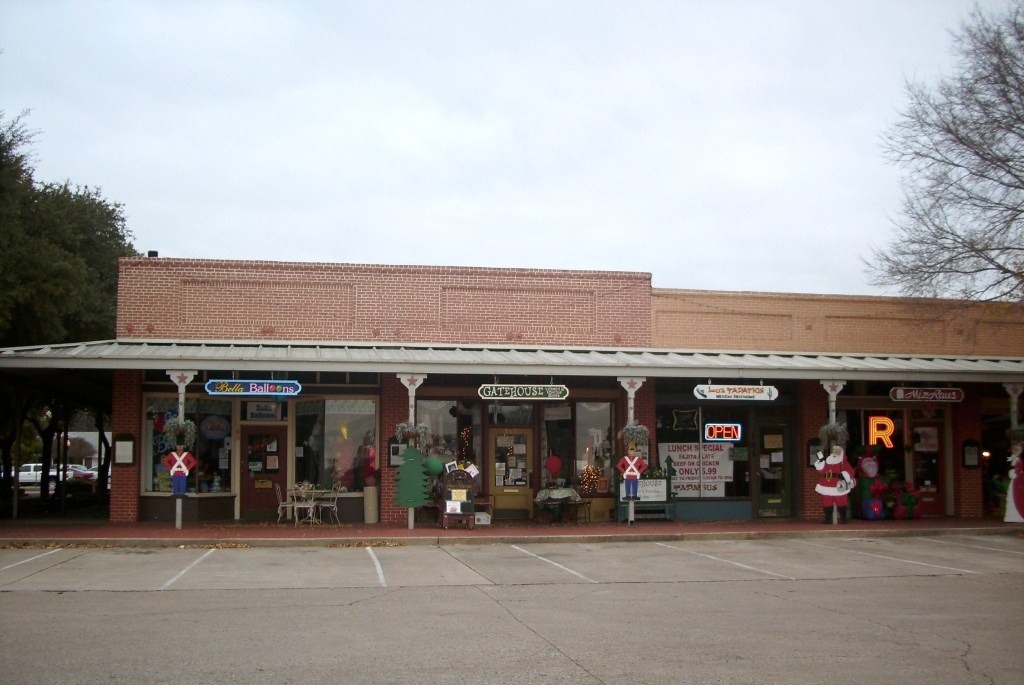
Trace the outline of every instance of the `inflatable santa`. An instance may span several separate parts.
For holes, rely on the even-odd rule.
[[[833,505],[837,506],[839,517],[839,522],[845,524],[847,520],[847,512],[849,493],[854,484],[854,470],[846,458],[844,449],[838,445],[832,447],[830,454],[826,457],[819,450],[815,464],[815,469],[821,474],[814,490],[822,496],[822,504],[825,524],[833,523],[832,513]]]

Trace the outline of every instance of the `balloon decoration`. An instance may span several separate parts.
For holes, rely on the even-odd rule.
[[[443,460],[436,456],[429,456],[425,462],[425,469],[428,476],[438,476],[443,472],[444,468]]]
[[[562,463],[560,458],[552,452],[543,464],[550,475],[550,480],[555,480],[561,470]]]

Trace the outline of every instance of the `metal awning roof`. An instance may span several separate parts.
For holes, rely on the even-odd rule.
[[[481,345],[387,344],[331,342],[278,342],[116,339],[112,340],[0,349],[0,369],[124,369],[155,370],[178,369],[257,371],[310,371],[447,374],[685,377],[717,379],[746,378],[995,382],[1024,382],[1024,357],[1009,357],[794,353],[737,351],[733,352],[681,350]]]

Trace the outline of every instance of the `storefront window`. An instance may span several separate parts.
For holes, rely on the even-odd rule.
[[[461,469],[471,464],[479,468],[478,459],[481,449],[481,419],[475,403],[466,403],[449,400],[417,400],[417,422],[428,426],[429,430],[424,444],[419,449],[429,456],[437,456],[446,462],[455,460]]]
[[[375,479],[380,469],[380,457],[377,447],[377,421],[376,400],[370,399],[346,398],[342,399],[301,401],[296,404],[295,482],[310,482],[327,489],[333,488],[349,492],[362,491],[368,479]]]
[[[185,405],[185,418],[194,422],[197,426],[195,445],[190,450],[198,462],[189,475],[187,489],[188,493],[210,493],[231,492],[231,474],[230,436],[232,423],[232,401],[210,398],[197,399],[187,399]],[[171,478],[163,460],[174,447],[169,438],[164,435],[164,427],[168,421],[177,417],[178,401],[177,397],[147,397],[146,402],[145,443],[148,447],[144,456],[144,492],[171,492]]]
[[[572,407],[568,404],[544,405],[544,429],[541,435],[541,465],[543,469],[543,484],[559,486],[576,483],[579,474],[587,464],[578,465],[573,457]]]
[[[677,498],[718,498],[750,496],[749,471],[749,452],[745,443],[753,437],[745,420],[747,412],[740,408],[719,408],[709,409],[681,406],[659,406],[657,423],[658,463],[665,469],[670,459],[673,472],[672,489]],[[709,423],[740,426],[741,441],[706,441],[703,428]]]
[[[848,457],[855,467],[861,455],[865,453],[869,444],[873,445],[872,451],[878,458],[878,473],[891,480],[903,481],[907,480],[906,476],[904,435],[905,431],[905,412],[899,409],[881,409],[877,410],[854,410],[840,411],[837,416],[838,422],[846,422],[849,432]]]
[[[591,467],[596,473],[597,478],[596,493],[614,492],[614,472],[616,461],[613,454],[612,402],[580,402],[575,405],[576,409],[576,470],[581,474],[584,468]]]

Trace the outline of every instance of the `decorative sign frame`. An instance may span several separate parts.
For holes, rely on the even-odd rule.
[[[778,391],[774,386],[766,385],[735,385],[713,384],[695,385],[693,392],[695,397],[702,400],[733,400],[756,401],[773,401],[779,397]]]
[[[569,397],[569,391],[566,385],[526,385],[504,384],[484,384],[478,387],[478,394],[481,399],[490,400],[550,400],[555,401],[564,400]]]

